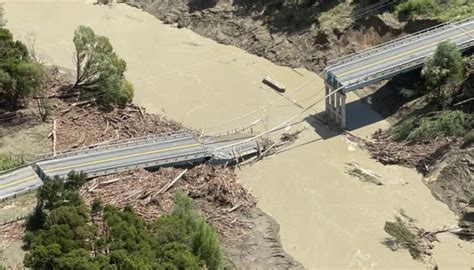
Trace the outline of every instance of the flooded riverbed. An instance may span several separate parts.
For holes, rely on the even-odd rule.
[[[289,100],[294,100],[301,106],[307,106],[323,96],[323,81],[318,75],[302,69],[283,68],[233,47],[220,45],[211,40],[203,38],[187,29],[177,29],[164,25],[150,15],[125,5],[110,7],[92,5],[81,1],[30,1],[8,0],[5,6],[9,27],[18,39],[34,36],[37,51],[51,63],[63,67],[74,68],[72,34],[79,24],[89,25],[98,33],[108,36],[118,54],[128,62],[127,76],[135,84],[135,102],[146,107],[149,112],[164,112],[167,116],[194,128],[218,131],[260,120],[259,130],[272,127],[300,112],[301,108]],[[386,236],[383,230],[384,222],[401,208],[418,220],[420,225],[430,230],[446,225],[455,227],[456,219],[446,206],[435,199],[421,181],[421,176],[412,170],[395,166],[383,166],[370,159],[367,154],[340,136],[329,131],[306,114],[299,117],[300,122],[289,130],[304,130],[297,142],[284,152],[250,167],[244,167],[239,173],[240,179],[260,200],[259,206],[280,222],[282,242],[287,252],[309,269],[340,268],[378,269],[383,268],[424,268],[428,266],[413,261],[406,251],[392,252],[380,243]],[[472,266],[474,247],[447,235],[442,235],[436,245],[434,259],[441,269],[468,269]],[[350,94],[349,125],[355,134],[365,137],[378,128],[387,126],[366,105],[355,102],[355,95]],[[345,173],[346,163],[353,161],[381,176],[383,187],[363,183]],[[284,99],[274,91],[262,86],[261,79],[268,75],[286,85],[290,97]],[[252,111],[257,112],[219,127],[219,125]],[[324,104],[320,102],[310,114],[321,112]],[[274,103],[262,110],[256,110],[269,103]]]

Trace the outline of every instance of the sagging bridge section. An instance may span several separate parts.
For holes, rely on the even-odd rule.
[[[192,164],[207,161],[220,164],[231,163],[246,156],[257,153],[259,149],[256,141],[248,141],[246,136],[237,133],[218,136],[200,136],[195,133],[187,131],[130,139],[84,149],[64,152],[57,155],[44,157],[31,164],[4,174],[0,175],[0,201],[37,188],[42,185],[42,181],[47,177],[65,177],[71,171],[86,173],[89,178],[117,173],[133,169]],[[227,148],[226,145],[234,145]]]
[[[460,51],[464,51],[469,49],[474,46],[474,17],[460,21],[445,23],[419,32],[396,39],[378,46],[354,53],[328,62],[328,67],[324,70],[326,89],[326,112],[331,120],[343,128],[346,126],[346,110],[345,106],[347,93],[412,70],[422,66],[427,57],[433,55],[439,43],[443,41],[448,41],[457,45]]]

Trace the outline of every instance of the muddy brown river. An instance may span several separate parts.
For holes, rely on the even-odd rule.
[[[47,63],[73,69],[73,31],[81,24],[90,26],[98,33],[109,37],[115,49],[128,63],[127,77],[135,84],[135,102],[146,107],[149,112],[163,113],[188,126],[212,132],[245,125],[257,120],[260,124],[254,129],[261,131],[276,125],[301,111],[291,100],[302,106],[307,106],[323,96],[323,81],[318,75],[303,69],[292,69],[278,66],[234,47],[221,45],[185,29],[178,29],[164,25],[152,16],[137,9],[122,5],[110,7],[93,5],[82,0],[40,1],[7,0],[5,6],[8,22],[7,26],[17,38],[23,40],[34,37],[37,52]],[[387,235],[383,230],[384,222],[392,218],[398,209],[403,209],[418,221],[420,226],[430,229],[456,225],[456,218],[443,203],[436,200],[422,182],[421,176],[413,170],[396,166],[384,166],[370,159],[368,155],[343,137],[329,131],[309,116],[322,111],[324,103],[319,103],[310,114],[301,115],[293,126],[284,128],[291,131],[303,130],[298,141],[289,148],[275,156],[239,171],[240,181],[259,198],[259,206],[275,218],[281,226],[281,238],[285,250],[308,269],[338,268],[375,269],[427,269],[430,265],[412,260],[407,251],[393,252],[380,243]],[[436,243],[433,259],[442,269],[470,269],[474,264],[474,246],[447,234],[439,236],[441,243]],[[388,123],[379,118],[367,105],[359,103],[355,95],[350,94],[348,125],[354,134],[364,137],[379,128],[387,127]],[[384,185],[378,186],[364,183],[345,173],[347,162],[355,162],[379,175]],[[288,96],[284,97],[261,85],[264,76],[270,76],[284,84],[288,90]],[[245,117],[236,119],[250,112],[255,112]],[[259,110],[268,103],[272,105]]]

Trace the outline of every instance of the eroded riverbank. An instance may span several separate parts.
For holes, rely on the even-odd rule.
[[[305,129],[300,138],[289,150],[240,171],[241,182],[251,188],[260,201],[260,206],[280,223],[283,248],[307,268],[419,268],[425,266],[412,260],[406,252],[392,252],[380,243],[386,235],[383,230],[383,224],[399,208],[403,208],[423,226],[430,229],[456,224],[456,219],[445,205],[435,200],[421,181],[421,176],[411,170],[395,166],[385,167],[370,159],[366,153],[306,115],[300,123],[290,130]],[[189,30],[172,28],[163,24],[150,15],[125,5],[119,5],[111,8],[70,1],[45,2],[7,1],[6,8],[10,28],[20,40],[30,33],[36,34],[36,47],[41,54],[47,55],[54,64],[72,68],[72,37],[74,29],[80,24],[86,24],[99,33],[108,36],[117,51],[128,63],[128,76],[136,88],[136,102],[146,107],[150,113],[165,111],[167,116],[193,128],[212,127],[259,108],[281,97],[274,92],[261,86],[261,79],[268,74],[286,85],[293,99],[303,106],[307,106],[323,95],[321,78],[307,70],[283,68],[233,47],[225,46],[199,36]],[[469,268],[474,247],[449,235],[445,235],[435,249],[434,257],[440,268]],[[228,124],[210,129],[214,131],[247,124],[260,118],[269,128],[300,112],[300,108],[286,99],[282,99],[264,110]],[[349,123],[355,134],[366,137],[376,129],[388,125],[363,104],[354,101],[349,107]],[[362,183],[344,173],[346,163],[354,161],[378,174],[385,185],[381,187]],[[320,103],[312,113],[321,112],[324,104]]]

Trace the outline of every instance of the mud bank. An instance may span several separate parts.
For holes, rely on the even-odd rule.
[[[277,222],[271,217],[260,209],[256,208],[250,213],[253,224],[253,228],[249,232],[249,236],[247,240],[236,247],[224,246],[225,259],[232,269],[285,269],[300,270],[305,268],[284,251],[281,243],[279,234],[280,228]]]
[[[194,6],[189,4],[189,0],[159,1],[137,0],[125,0],[128,4],[148,12],[164,22],[175,26],[188,28],[201,35],[215,40],[222,44],[235,46],[243,49],[250,53],[263,57],[277,64],[292,67],[303,67],[312,71],[319,72],[325,67],[327,61],[355,51],[359,49],[372,46],[399,35],[403,32],[403,26],[393,18],[375,17],[355,21],[349,17],[354,6],[343,4],[331,11],[336,5],[332,4],[328,7],[322,7],[315,10],[317,16],[321,15],[319,19],[315,18],[304,23],[281,20],[271,21],[272,14],[266,14],[266,8],[249,6],[247,1],[232,1],[222,0],[216,1],[216,6],[200,5]],[[314,14],[307,14],[309,18]]]

